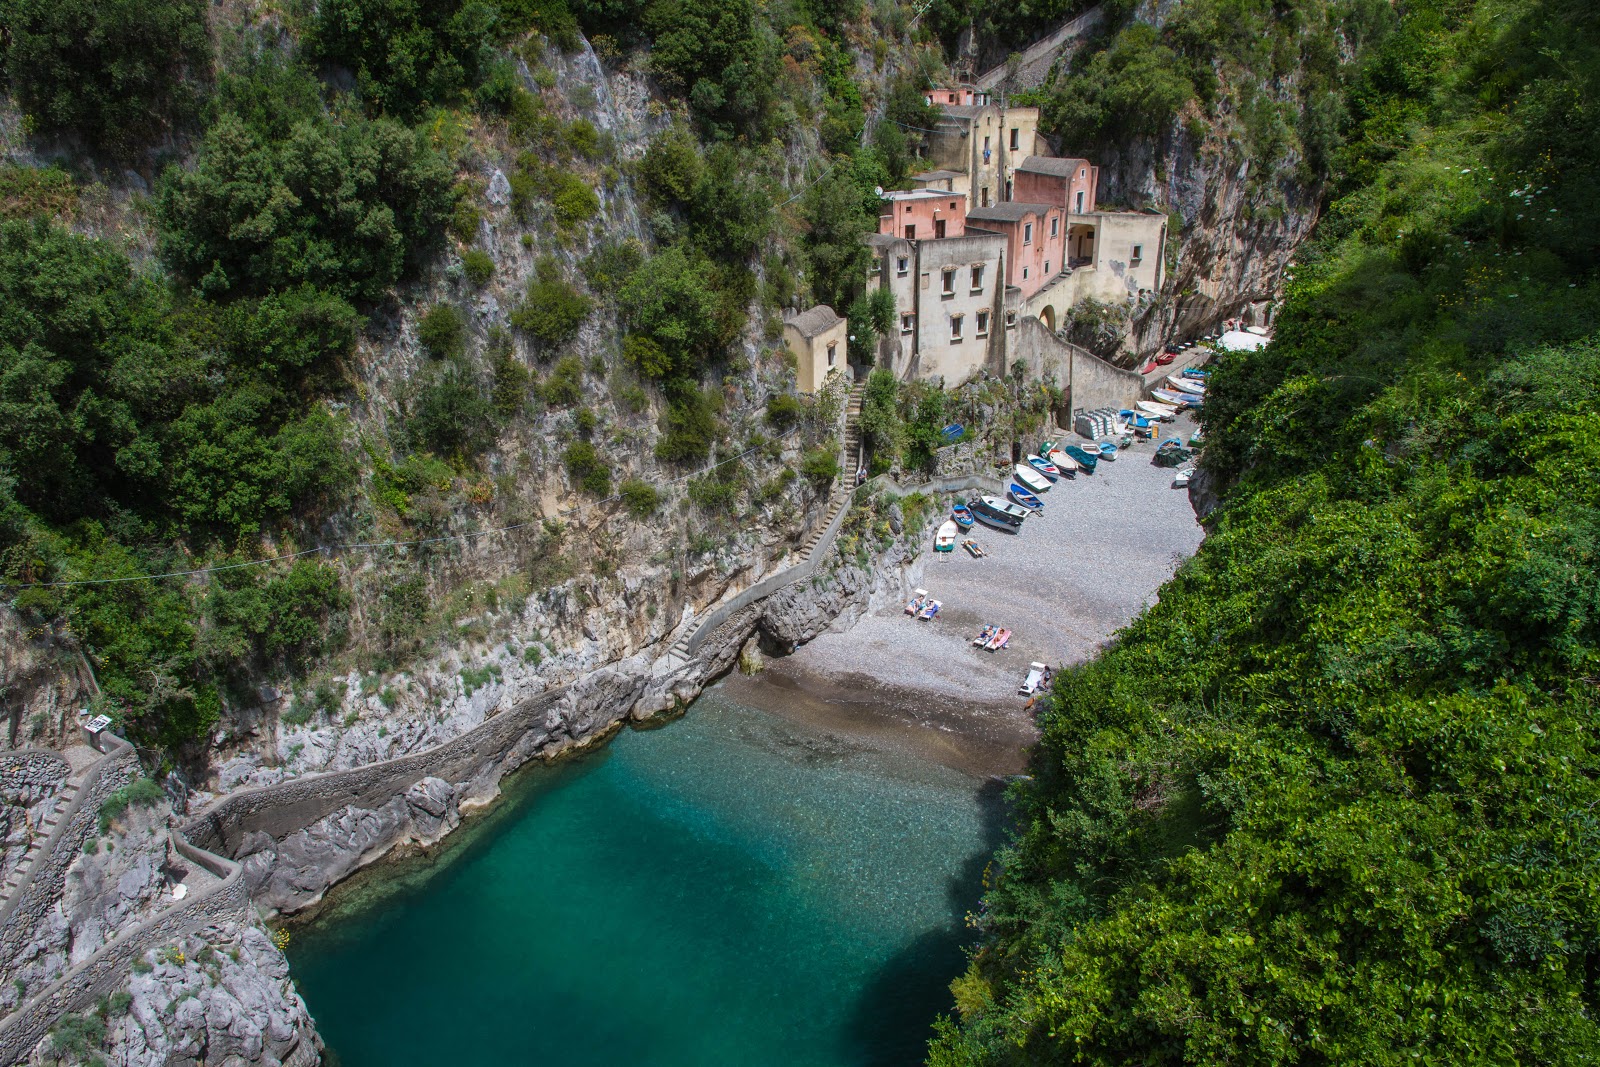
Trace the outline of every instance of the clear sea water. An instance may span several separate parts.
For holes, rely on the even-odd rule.
[[[982,871],[1002,832],[1003,810],[994,784],[907,756],[876,750],[733,703],[713,688],[681,720],[660,729],[624,733],[596,752],[515,775],[501,804],[429,858],[385,867],[339,890],[315,922],[295,930],[288,950],[295,978],[340,1067],[481,1064],[842,1067],[920,1063],[931,1022],[950,1007],[949,981],[964,969],[965,913],[977,904]]]

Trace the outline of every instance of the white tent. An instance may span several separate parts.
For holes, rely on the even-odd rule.
[[[1222,334],[1218,342],[1219,347],[1226,351],[1253,351],[1264,347],[1270,341],[1270,337],[1243,330],[1231,330]]]

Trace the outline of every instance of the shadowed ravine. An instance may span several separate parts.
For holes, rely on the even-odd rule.
[[[667,729],[624,734],[597,753],[519,775],[501,806],[430,859],[385,865],[337,891],[315,921],[296,930],[289,950],[297,983],[342,1067],[460,1062],[693,1065],[781,1062],[802,1066],[918,1063],[934,1016],[949,1009],[948,982],[962,969],[963,915],[977,902],[982,869],[1002,833],[1002,806],[995,783],[774,717],[729,701],[719,686]]]

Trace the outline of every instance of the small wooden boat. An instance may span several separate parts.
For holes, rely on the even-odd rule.
[[[1030,491],[1036,494],[1040,494],[1049,490],[1051,483],[1045,476],[1026,464],[1018,464],[1014,466],[1014,478]]]
[[[962,547],[974,558],[984,558],[986,553],[973,538],[962,541]]]
[[[1010,629],[999,628],[991,637],[984,647],[989,651],[999,651],[1007,646],[1011,633]]]
[[[915,593],[913,600],[908,603],[905,609],[905,614],[915,616],[920,612],[928,599],[928,591],[919,588],[914,591]]]
[[[1198,397],[1173,390],[1159,389],[1154,389],[1151,394],[1155,399],[1175,406],[1180,409],[1192,406]]]
[[[1025,462],[1047,478],[1050,482],[1055,482],[1061,476],[1061,472],[1051,463],[1040,455],[1031,454],[1025,457]]]
[[[1041,689],[1048,669],[1044,663],[1034,661],[1030,666],[1028,673],[1018,690],[1019,695],[1032,696]]]
[[[1013,533],[1017,531],[1031,512],[1015,503],[991,496],[983,496],[969,503],[976,519],[994,528]]]
[[[942,602],[935,599],[929,599],[916,618],[925,621],[935,619],[942,606]]]
[[[1114,461],[1117,457],[1118,447],[1116,443],[1108,441],[1099,444],[1100,458],[1107,461]]]
[[[1039,498],[1022,486],[1014,482],[1008,486],[1008,494],[1012,500],[1024,507],[1036,512],[1042,513],[1043,505]]]
[[[1154,362],[1160,366],[1167,366],[1173,363],[1178,354],[1178,350],[1169,350],[1156,357]]]
[[[958,502],[952,508],[952,519],[961,530],[971,529],[975,521],[971,510],[963,503]]]
[[[944,522],[939,528],[936,534],[934,548],[934,552],[947,553],[953,553],[958,532],[957,523],[952,519]]]
[[[1182,392],[1189,393],[1199,396],[1205,395],[1205,385],[1195,380],[1179,375],[1168,375],[1166,381]]]
[[[1147,375],[1153,373],[1160,365],[1156,360],[1152,360],[1141,368],[1140,374]]]
[[[1098,449],[1093,455],[1086,449],[1077,445],[1069,445],[1061,450],[1072,459],[1088,474],[1093,474],[1099,459]]]
[[[1050,451],[1047,455],[1052,464],[1056,466],[1063,476],[1070,478],[1074,477],[1079,469],[1079,463],[1064,452],[1058,449]]]
[[[991,624],[983,627],[978,636],[972,642],[973,645],[981,648],[986,646],[994,635],[997,629],[995,625]]]

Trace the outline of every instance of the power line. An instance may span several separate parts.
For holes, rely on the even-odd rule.
[[[122,577],[26,583],[8,582],[0,584],[0,588],[13,589],[55,588],[117,584],[204,575],[267,565],[312,555],[408,547],[483,537],[510,532],[542,524],[546,519],[541,519],[481,530],[419,539],[348,543],[325,546],[251,560],[192,569]],[[666,480],[666,484],[684,481],[744,458],[767,446],[756,446],[736,455],[688,473]],[[581,504],[556,512],[554,517],[569,515],[582,510],[585,506],[600,506],[621,501],[621,494],[614,494],[589,504]],[[774,439],[780,441],[797,432],[799,427],[793,427]]]

